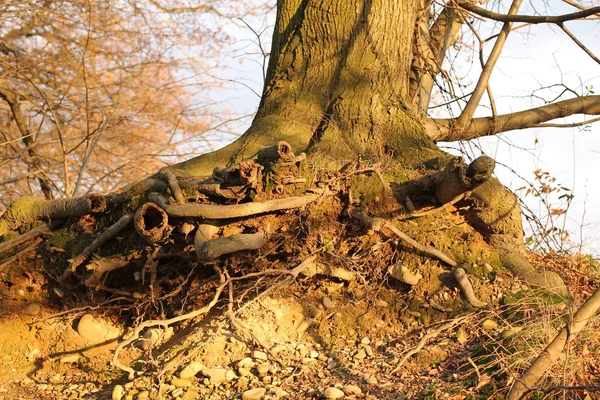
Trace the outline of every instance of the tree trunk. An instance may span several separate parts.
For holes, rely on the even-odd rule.
[[[219,151],[190,160],[176,166],[178,175],[208,175],[219,161],[235,162],[254,155],[257,151],[280,140],[288,141],[295,149],[309,148],[335,160],[353,159],[357,154],[378,155],[389,154],[402,161],[410,164],[427,159],[438,153],[434,144],[425,132],[422,121],[410,108],[411,102],[408,97],[414,29],[421,5],[419,0],[370,0],[358,1],[336,0],[323,1],[295,0],[278,1],[278,10],[266,83],[259,109],[251,127],[239,140]]]

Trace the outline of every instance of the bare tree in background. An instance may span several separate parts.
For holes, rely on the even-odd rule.
[[[224,115],[215,115],[208,93],[220,85],[209,77],[220,66],[218,55],[228,36],[222,31],[223,21],[256,11],[250,5],[239,1],[205,2],[191,8],[186,2],[157,0],[137,1],[79,0],[51,1],[39,0],[7,0],[0,4],[0,173],[0,201],[7,205],[18,196],[42,194],[46,199],[77,196],[93,191],[107,192],[144,176],[178,156],[191,153],[195,148],[190,140],[227,119]]]

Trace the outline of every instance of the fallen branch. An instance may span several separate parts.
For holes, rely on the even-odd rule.
[[[82,264],[105,243],[116,235],[120,231],[130,224],[133,219],[133,213],[130,213],[123,216],[114,224],[108,228],[77,256],[74,259],[70,260],[70,267],[66,269],[59,280],[62,284],[69,276],[75,272],[77,268]]]
[[[384,228],[386,228],[412,247],[418,251],[424,254],[444,262],[452,267],[456,267],[456,262],[446,254],[430,246],[420,244],[402,231],[393,224],[381,218],[373,218],[362,212],[352,213],[352,217],[358,220],[368,229],[375,232],[379,232]]]
[[[565,348],[587,324],[600,308],[600,287],[594,293],[580,308],[572,318],[571,322],[567,324],[552,341],[542,352],[525,372],[514,383],[506,398],[508,400],[516,400],[520,399],[528,392],[535,389],[534,385],[539,381],[548,368],[552,366],[558,359]]]
[[[463,294],[470,305],[476,308],[481,308],[486,306],[487,304],[479,300],[476,296],[466,273],[463,268],[457,268],[452,272],[459,285],[461,289]]]
[[[302,207],[320,198],[324,194],[312,194],[296,197],[290,197],[282,199],[269,200],[264,202],[256,202],[224,206],[207,204],[169,205],[161,194],[153,192],[148,197],[149,201],[156,203],[171,217],[193,217],[209,219],[229,219],[249,216],[271,212],[298,208]]]

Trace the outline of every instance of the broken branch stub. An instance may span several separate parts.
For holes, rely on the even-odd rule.
[[[256,159],[258,163],[264,166],[268,165],[277,161],[281,159],[285,159],[289,158],[293,156],[292,149],[291,145],[285,141],[281,141],[276,144],[262,149],[256,154]]]
[[[168,217],[166,212],[160,207],[154,203],[150,202],[146,202],[135,212],[134,221],[134,225],[136,232],[148,242],[152,244],[160,242],[166,239],[173,229],[168,223]]]

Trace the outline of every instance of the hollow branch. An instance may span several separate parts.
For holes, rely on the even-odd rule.
[[[157,193],[151,193],[147,199],[159,205],[170,217],[193,217],[209,219],[227,219],[250,216],[260,214],[277,211],[299,208],[304,206],[319,199],[324,194],[311,194],[303,196],[271,200],[263,202],[256,202],[223,206],[219,205],[201,204],[173,205],[167,204],[163,196]]]
[[[285,141],[281,141],[276,144],[262,149],[256,155],[256,159],[259,164],[264,165],[270,164],[282,159],[290,158],[293,154],[291,145]]]
[[[597,313],[600,308],[600,289],[597,289],[594,293],[581,307],[575,314],[569,324],[559,332],[559,333],[547,347],[542,352],[520,378],[515,381],[507,396],[507,400],[520,400],[525,393],[534,388],[534,386],[544,374],[558,359],[560,355],[571,340],[575,338],[578,333],[582,331],[593,316]]]
[[[481,308],[486,306],[487,304],[479,300],[476,296],[466,273],[463,268],[456,268],[453,273],[453,274],[459,285],[461,289],[463,294],[470,305],[476,308]]]
[[[159,242],[167,238],[173,228],[168,223],[168,217],[164,210],[157,205],[151,202],[146,202],[135,212],[134,219],[134,226],[138,234],[151,244]]]

